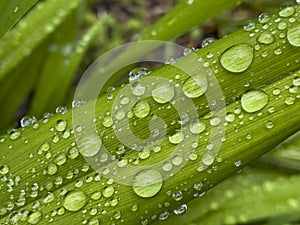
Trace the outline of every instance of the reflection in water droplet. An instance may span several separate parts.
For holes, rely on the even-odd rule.
[[[234,46],[233,46],[226,50],[225,50],[221,56],[220,61],[221,65],[227,70],[231,72],[237,73],[242,72],[249,68],[252,62],[253,58],[253,49],[250,45],[246,44],[239,44]]]
[[[268,95],[261,91],[250,91],[252,92],[248,92],[242,95],[241,102],[242,107],[245,111],[250,113],[255,112],[261,109],[267,105],[268,101]]]
[[[87,196],[82,192],[80,191],[71,191],[67,193],[64,199],[63,204],[64,208],[69,211],[75,212],[80,210],[80,209],[84,207],[88,200]]]
[[[133,111],[135,115],[136,116],[140,118],[144,118],[145,117],[149,114],[150,110],[150,106],[147,101],[141,101],[139,102],[134,106]]]
[[[290,44],[294,46],[299,47],[300,45],[300,24],[297,25],[292,27],[288,29],[287,34],[287,38]]]
[[[136,194],[141,197],[145,198],[149,198],[155,196],[161,189],[163,185],[163,179],[159,171],[153,170],[142,170],[135,175],[133,182],[133,189]]]
[[[174,87],[167,83],[163,84],[159,84],[154,87],[152,91],[152,96],[155,101],[162,104],[165,103],[166,103],[172,100],[175,94]]]
[[[183,86],[183,91],[186,96],[190,98],[195,98],[199,97],[204,94],[207,89],[208,85],[206,74],[200,74],[197,76],[188,78],[184,83]]]

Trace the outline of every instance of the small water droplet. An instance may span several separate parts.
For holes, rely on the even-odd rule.
[[[204,47],[205,47],[211,44],[212,43],[216,42],[218,40],[212,37],[207,37],[209,38],[206,38],[202,41],[201,46]]]
[[[159,215],[159,220],[164,221],[164,220],[168,219],[168,218],[170,214],[168,211],[165,211]]]
[[[293,105],[295,102],[296,98],[292,96],[288,96],[287,98],[286,96],[285,103],[287,105]]]
[[[107,198],[111,197],[114,193],[115,191],[114,187],[112,186],[108,186],[104,188],[102,192],[103,196]]]
[[[20,123],[21,127],[26,127],[32,125],[37,122],[36,118],[33,116],[25,116],[21,119]]]
[[[169,136],[169,141],[174,144],[178,144],[182,142],[184,139],[184,134],[180,131],[174,134]]]
[[[21,132],[19,130],[15,129],[11,129],[7,131],[9,132],[8,133],[11,140],[16,140],[21,136]]]
[[[176,201],[180,201],[183,197],[183,195],[181,191],[176,191],[172,193],[172,198]]]
[[[135,175],[133,182],[133,189],[136,194],[141,197],[145,198],[149,198],[155,196],[161,189],[163,185],[163,179],[159,171],[155,170],[142,170]]]
[[[271,129],[275,126],[274,125],[272,121],[267,121],[266,124],[266,128]]]
[[[232,113],[228,112],[225,117],[225,120],[228,122],[234,122],[235,118],[235,115]]]
[[[299,24],[295,26],[289,28],[287,32],[287,38],[290,44],[294,46],[299,47],[300,45],[300,26]]]
[[[261,109],[267,105],[268,101],[268,95],[261,91],[251,91],[242,95],[241,102],[242,107],[245,111],[250,113],[255,112]]]
[[[270,15],[266,13],[261,13],[263,14],[260,14],[258,18],[258,22],[263,24],[268,22],[270,19]]]
[[[190,131],[194,134],[198,134],[203,132],[206,128],[206,124],[198,119],[194,120],[193,120],[190,125]]]
[[[145,75],[149,74],[149,72],[147,68],[141,67],[137,67],[133,69],[129,72],[129,82],[131,82],[143,76],[147,76]]]
[[[58,120],[55,126],[55,128],[56,130],[61,132],[65,130],[67,125],[67,122],[64,120]]]
[[[246,44],[240,44],[233,46],[228,49],[224,51],[220,58],[220,62],[223,67],[227,70],[234,73],[239,73],[244,71],[249,68],[253,60],[253,49],[250,45]]]
[[[269,32],[264,32],[260,34],[257,40],[259,43],[264,44],[270,44],[274,42],[275,40],[274,36]]]
[[[150,106],[147,101],[141,101],[137,103],[136,103],[133,109],[134,114],[139,118],[144,118],[149,114],[150,110]]]
[[[177,215],[181,215],[185,213],[186,213],[187,209],[187,205],[185,204],[184,204],[180,206],[172,212],[175,212],[173,213]]]
[[[154,87],[152,91],[152,96],[155,101],[162,104],[165,103],[166,103],[172,100],[175,94],[174,87],[167,83],[163,83],[165,84],[159,84]]]
[[[84,207],[88,201],[88,197],[81,191],[69,191],[66,195],[63,201],[63,205],[66,210],[74,212],[78,211]]]
[[[56,113],[58,114],[62,114],[62,115],[67,113],[68,112],[68,108],[65,106],[58,106],[56,109]]]

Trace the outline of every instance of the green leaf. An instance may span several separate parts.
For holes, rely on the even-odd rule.
[[[217,42],[178,60],[176,64],[188,69],[194,75],[198,75],[197,65],[202,63],[213,71],[223,92],[221,99],[225,98],[227,117],[219,118],[219,109],[209,113],[209,105],[204,96],[193,99],[198,111],[200,121],[205,124],[205,128],[194,142],[184,142],[185,146],[176,155],[172,155],[177,145],[179,127],[188,131],[195,121],[183,120],[169,102],[161,105],[158,101],[160,95],[153,94],[153,82],[148,86],[153,96],[146,98],[139,98],[149,104],[151,111],[143,120],[138,115],[145,113],[145,108],[126,111],[124,119],[129,119],[131,132],[142,139],[149,135],[149,123],[155,116],[163,118],[167,127],[167,134],[156,147],[147,142],[141,151],[133,151],[134,146],[123,147],[115,132],[128,135],[128,129],[116,129],[122,113],[116,110],[122,109],[119,96],[123,87],[99,97],[96,109],[96,117],[89,118],[90,110],[79,116],[80,122],[86,119],[96,125],[98,133],[102,140],[101,146],[105,146],[110,153],[115,155],[109,163],[110,157],[101,153],[99,142],[92,136],[87,136],[86,142],[79,146],[75,143],[74,132],[81,133],[88,132],[90,128],[73,124],[71,114],[94,103],[90,101],[71,112],[61,109],[62,114],[56,114],[49,118],[45,118],[37,124],[14,131],[0,138],[1,160],[0,173],[2,177],[0,201],[0,223],[9,223],[13,221],[45,224],[50,221],[56,224],[100,223],[131,224],[149,223],[167,218],[172,211],[184,203],[191,201],[269,150],[300,129],[299,101],[298,92],[290,91],[291,86],[298,86],[299,69],[298,64],[299,53],[297,45],[289,37],[276,35],[273,43],[263,45],[257,42],[258,36],[266,31],[263,24],[255,23],[256,33],[240,30]],[[162,174],[164,170],[170,178],[151,185],[140,186],[135,179],[126,174],[125,180],[136,185],[127,186],[112,178],[115,174],[115,168],[122,167],[126,163],[132,166],[142,166],[153,165],[169,157],[167,166],[159,170]],[[169,65],[151,72],[145,79],[164,77],[168,79],[170,85],[176,83],[176,88],[183,88],[187,94],[197,86],[188,80],[189,76],[179,69]],[[298,16],[294,21],[282,16],[281,21],[286,23],[288,32],[298,26]],[[227,130],[224,137],[219,131],[211,143],[209,136],[214,128]],[[270,18],[268,29],[277,31],[276,15]],[[214,90],[210,82],[205,93],[216,101],[220,101],[211,91]],[[172,195],[177,191],[182,191],[182,199],[177,202]],[[215,141],[222,141],[218,155],[214,150]],[[183,108],[188,98],[175,99]],[[178,173],[174,172],[183,162],[187,162]],[[203,70],[203,74],[211,79],[212,73]],[[158,176],[159,172],[151,170],[147,174]],[[298,13],[300,6],[294,6],[294,14]],[[182,152],[190,146],[194,149],[190,152]],[[88,158],[98,165],[92,167]],[[255,49],[253,57],[249,48]],[[84,159],[82,155],[94,155]],[[120,158],[119,164],[113,164]],[[152,182],[151,176],[147,181]]]
[[[226,180],[216,187],[211,190],[204,196],[190,202],[187,206],[188,209],[186,214],[180,216],[176,215],[172,215],[168,221],[158,222],[154,224],[191,224],[195,225],[206,224],[210,225],[227,224],[265,224],[280,225],[295,221],[299,219],[300,201],[299,197],[300,193],[299,187],[300,183],[300,175],[284,176],[264,171],[250,170],[250,172],[234,176]]]
[[[0,39],[5,33],[6,32],[14,26],[17,21],[35,5],[39,0],[25,0],[27,1],[19,0],[2,0],[0,7]]]
[[[55,0],[48,0],[38,4],[35,8],[28,13],[25,18],[20,21],[15,27],[14,29],[6,33],[3,37],[0,42],[0,81],[14,68],[25,58],[29,56],[34,48],[45,39],[48,35],[54,31],[57,26],[61,23],[68,14],[82,2],[82,0],[75,0],[71,2],[64,0],[59,1]]]

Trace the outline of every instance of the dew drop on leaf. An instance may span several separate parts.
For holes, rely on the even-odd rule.
[[[282,17],[289,17],[293,15],[295,11],[295,10],[292,6],[287,6],[289,7],[286,7],[279,12],[279,15]]]
[[[172,100],[175,94],[174,87],[167,83],[162,83],[164,84],[158,84],[153,88],[152,92],[152,96],[153,98],[156,102],[161,104],[166,103]]]
[[[74,212],[78,211],[84,207],[88,201],[88,197],[81,191],[69,191],[66,195],[63,201],[63,205],[66,210]]]
[[[274,36],[269,32],[264,32],[260,34],[257,40],[259,43],[264,44],[270,44],[274,42],[275,40]]]
[[[223,52],[220,58],[220,62],[223,67],[227,70],[234,73],[239,73],[244,71],[249,68],[253,60],[253,49],[250,45],[246,44],[239,44],[234,46],[233,46]]]
[[[163,185],[163,179],[159,171],[155,170],[142,170],[135,175],[133,182],[133,191],[139,196],[145,198],[149,198],[155,196],[161,189]]]
[[[205,93],[207,89],[208,85],[208,83],[207,78],[205,74],[199,74],[199,75],[192,77],[189,78],[184,82],[183,87],[183,92],[187,97],[191,98],[195,98],[199,97]]]
[[[250,113],[255,112],[261,109],[267,105],[268,101],[269,100],[268,95],[261,91],[251,91],[242,95],[241,102],[242,107],[245,111]]]
[[[42,213],[40,211],[36,211],[34,212],[33,212],[29,214],[27,222],[30,224],[38,224],[42,219]]]
[[[300,26],[299,24],[295,26],[289,28],[287,32],[287,38],[290,44],[294,46],[299,47],[300,45]]]
[[[134,114],[139,118],[144,118],[149,114],[150,110],[150,106],[148,102],[146,101],[141,101],[137,103],[136,103],[133,109]]]

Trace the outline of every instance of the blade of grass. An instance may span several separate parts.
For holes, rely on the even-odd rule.
[[[39,0],[29,0],[25,1],[21,0],[13,0],[15,1],[9,0],[3,0],[1,1],[0,10],[0,40],[4,33],[6,32],[13,27],[15,23],[31,9]]]
[[[274,174],[264,171],[258,171],[254,170],[247,173],[242,173],[226,180],[208,192],[205,196],[192,201],[187,205],[188,209],[185,215],[172,215],[168,221],[154,223],[157,224],[173,224],[175,223],[184,225],[191,224],[197,225],[204,224],[212,225],[225,224],[266,224],[279,225],[299,219],[300,203],[299,195],[300,191],[297,187],[300,185],[300,176],[296,175],[288,176],[280,174]]]
[[[73,9],[77,7],[83,0],[75,0],[71,2],[64,0],[59,1],[55,0],[48,0],[38,4],[35,8],[28,13],[26,17],[19,22],[14,29],[6,33],[2,38],[0,42],[0,81],[15,67],[26,57],[31,53],[34,48],[46,38],[49,34],[53,32],[56,28]]]
[[[0,118],[0,130],[3,134],[7,129],[17,126],[12,122],[16,121],[18,108],[19,108],[21,104],[30,94],[36,84],[36,81],[39,75],[47,50],[49,38],[42,43],[32,52],[31,56],[22,61],[11,73],[0,82],[0,104],[3,111]]]
[[[59,89],[65,89],[69,87],[68,83],[64,82],[64,80],[68,81],[73,77],[74,71],[70,74],[65,74],[69,67],[72,55],[74,51],[76,40],[80,25],[83,21],[78,20],[78,10],[74,10],[74,11],[67,16],[67,17],[58,28],[54,34],[51,42],[49,45],[48,53],[39,78],[37,83],[37,87],[34,94],[31,107],[31,114],[40,117],[43,113],[47,111],[52,112],[58,106],[62,104],[61,100],[63,96],[59,96],[61,92],[58,92]],[[74,65],[76,69],[77,65]]]

